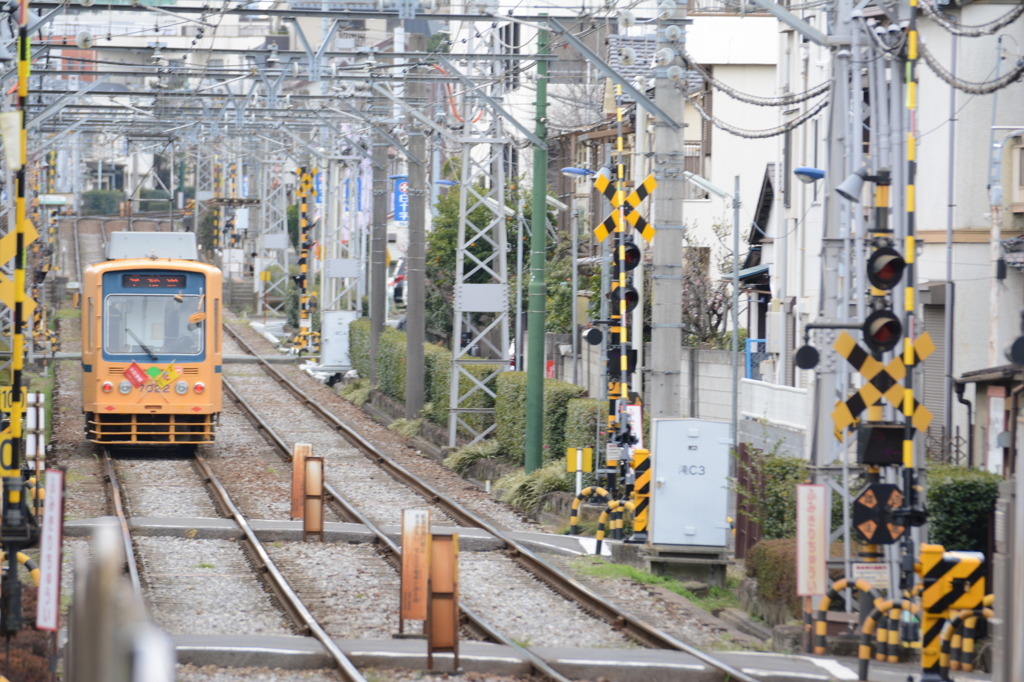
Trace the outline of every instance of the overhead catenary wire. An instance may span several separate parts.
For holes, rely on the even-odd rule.
[[[930,69],[942,80],[952,87],[970,94],[988,94],[1004,88],[1020,79],[1024,74],[1024,59],[1019,59],[1011,70],[998,78],[980,82],[967,81],[955,76],[943,66],[922,41],[919,48],[921,56]]]
[[[929,18],[954,35],[965,37],[978,37],[993,34],[1024,15],[1024,3],[1019,4],[1004,16],[985,24],[977,25],[965,25],[950,21],[941,15],[938,9],[933,6],[928,0],[920,0],[920,4]]]
[[[826,92],[830,86],[830,82],[825,82],[806,91],[777,97],[764,97],[744,93],[715,78],[687,53],[683,51],[682,56],[688,67],[699,74],[705,82],[736,100],[758,106],[787,106],[799,103],[813,98]]]
[[[828,98],[824,98],[813,107],[799,117],[780,126],[774,128],[761,130],[750,130],[737,127],[723,121],[706,112],[694,97],[688,97],[688,101],[704,120],[721,129],[736,136],[749,139],[761,139],[778,136],[795,129],[815,116],[829,104]]]

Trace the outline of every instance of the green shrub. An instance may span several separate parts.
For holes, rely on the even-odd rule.
[[[355,381],[344,385],[338,392],[340,396],[360,407],[368,401],[370,392],[373,388],[368,379],[360,378]]]
[[[500,445],[501,451],[513,461],[522,462],[525,452],[526,414],[526,392],[527,380],[525,372],[504,372],[497,378],[496,421],[496,437]]]
[[[780,455],[774,451],[766,453],[756,449],[751,449],[750,464],[739,464],[745,466],[753,482],[749,490],[738,490],[735,479],[731,483],[732,487],[746,497],[746,511],[749,518],[761,526],[761,540],[770,540],[796,537],[796,517],[795,486],[807,480],[806,460]],[[757,483],[760,474],[761,484]]]
[[[607,401],[587,398],[576,398],[568,401],[567,406],[564,433],[564,447],[589,447],[594,448],[595,453],[604,452],[604,447],[606,443],[606,418],[608,407]]]
[[[495,483],[496,494],[500,499],[525,512],[531,512],[537,509],[544,495],[551,492],[574,490],[574,476],[566,472],[564,460],[558,459],[550,462],[528,474],[520,470],[504,476]]]
[[[164,189],[140,189],[138,193],[139,195],[138,199],[162,199],[165,201],[135,201],[135,205],[140,207],[137,211],[152,212],[167,212],[170,208],[170,204],[167,200],[169,195]]]
[[[497,412],[497,438],[501,445],[502,452],[514,461],[522,461],[525,454],[526,428],[526,392],[527,380],[525,372],[504,372],[498,376],[496,408]],[[544,425],[543,442],[545,450],[544,460],[558,459],[563,460],[565,453],[565,438],[569,404],[586,390],[577,385],[556,380],[544,379]]]
[[[931,465],[928,470],[927,503],[929,514],[929,537],[931,542],[942,545],[947,551],[970,551],[987,552],[990,519],[998,496],[998,484],[1004,480],[998,475],[982,470],[949,465]]]
[[[369,379],[369,342],[371,326],[369,318],[363,317],[351,322],[349,329],[349,349],[350,363],[361,378]]]
[[[544,457],[545,461],[553,459],[562,460],[565,455],[565,434],[568,412],[568,406],[571,401],[580,397],[585,391],[584,387],[559,380],[545,379],[544,384]]]
[[[439,426],[447,426],[449,418],[451,357],[450,352],[444,348],[430,344],[424,344],[424,358],[425,372],[424,381],[425,405],[422,415]],[[406,334],[387,327],[379,340],[377,380],[380,390],[393,399],[400,401],[405,401],[406,344]],[[370,369],[369,356],[371,324],[368,318],[360,318],[350,325],[350,360],[353,367],[361,377],[369,377]],[[482,381],[494,392],[497,378],[491,376],[500,366],[491,364],[469,365],[466,370]],[[494,407],[494,398],[485,391],[475,390],[463,403],[465,407],[484,408]],[[485,414],[469,414],[461,418],[480,432],[491,423],[492,416]],[[463,394],[468,393],[474,384],[469,378],[463,377],[460,383]]]
[[[793,617],[801,617],[801,598],[796,594],[796,540],[792,538],[763,540],[751,547],[747,554],[746,565],[747,574],[757,579],[759,596],[768,603],[785,603],[789,608]]]
[[[125,200],[125,192],[118,190],[92,190],[81,193],[82,203],[82,215],[86,216],[93,215],[115,215],[119,213],[120,207],[120,203]]]
[[[497,457],[501,454],[497,438],[490,438],[462,448],[453,452],[442,462],[445,466],[451,469],[461,476],[465,476],[476,462]]]

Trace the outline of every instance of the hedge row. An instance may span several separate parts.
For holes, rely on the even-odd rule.
[[[430,344],[424,344],[425,375],[424,379],[425,399],[424,416],[437,425],[447,426],[449,420],[451,356],[449,350]],[[406,354],[406,334],[386,326],[378,343],[377,388],[390,397],[405,402]],[[350,325],[350,359],[353,367],[361,377],[370,377],[369,355],[371,326],[368,318],[360,318]],[[496,378],[492,376],[499,367],[494,364],[475,364],[467,367],[467,371],[488,386],[492,392],[496,390]],[[494,398],[484,390],[476,389],[463,402],[464,406],[472,408],[494,408]],[[489,426],[491,417],[485,414],[468,414],[461,418],[478,431]],[[469,377],[461,377],[460,386],[463,396],[476,385]]]
[[[475,382],[464,376],[459,383],[463,395],[469,394],[463,403],[467,408],[496,408],[496,436],[502,453],[513,459],[521,459],[525,451],[526,411],[526,375],[522,372],[498,372],[498,364],[471,364],[465,369],[496,394],[496,398],[480,388],[473,390]],[[606,403],[598,400],[579,399],[586,389],[571,383],[547,379],[544,384],[545,430],[544,434],[545,460],[564,457],[565,447],[572,445],[594,447],[597,424],[604,425]],[[447,349],[425,343],[425,418],[440,426],[447,426],[449,418],[451,354]],[[378,349],[377,388],[397,401],[405,401],[406,351],[406,334],[387,327],[379,338]],[[350,358],[353,367],[361,377],[369,378],[370,320],[361,318],[351,324],[349,332]],[[479,432],[490,425],[491,416],[484,414],[466,414],[461,418]]]
[[[498,376],[496,405],[497,419],[497,436],[502,452],[515,460],[524,456],[526,435],[526,410],[527,378],[525,372],[503,372]],[[585,391],[583,387],[566,382],[547,379],[544,383],[544,409],[545,415],[543,440],[545,452],[544,460],[563,458],[565,450],[569,403],[580,396]]]
[[[989,526],[998,496],[998,486],[1003,480],[1000,476],[981,469],[972,469],[951,465],[929,465],[927,477],[927,506],[929,510],[929,538],[932,543],[943,545],[947,551],[967,551],[988,552]]]

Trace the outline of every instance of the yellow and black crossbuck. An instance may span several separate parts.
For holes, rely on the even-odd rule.
[[[616,190],[611,179],[602,173],[595,178],[595,185],[599,191],[607,197],[612,204],[613,210],[606,220],[595,228],[594,233],[599,242],[603,242],[612,231],[618,231],[622,230],[619,208],[623,209],[624,217],[643,237],[650,244],[657,230],[638,213],[639,204],[656,189],[657,183],[653,174],[649,175],[628,197],[623,198],[624,192]]]
[[[861,347],[845,330],[833,345],[834,349],[852,365],[867,382],[846,401],[838,400],[832,415],[837,438],[841,441],[843,432],[858,422],[859,415],[866,409],[874,405],[883,397],[895,407],[902,410],[905,397],[904,387],[899,383],[907,375],[903,357],[898,356],[885,366]],[[927,429],[933,417],[930,411],[915,398],[911,420],[914,428],[922,431]],[[923,361],[936,349],[929,335],[926,331],[913,342],[915,362]]]

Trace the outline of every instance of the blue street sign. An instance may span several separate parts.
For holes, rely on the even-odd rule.
[[[315,203],[320,204],[322,203],[323,192],[322,179],[322,172],[318,172],[314,177],[314,183]]]
[[[407,175],[390,176],[394,179],[394,201],[393,208],[394,220],[399,223],[407,224],[409,220],[409,197],[408,192],[409,184]]]
[[[241,196],[244,198],[249,196],[249,177],[246,173],[242,177],[242,182],[241,184],[242,188],[242,192]]]
[[[363,180],[361,176],[356,178],[357,184],[356,192],[357,206],[356,211],[363,211],[362,203],[363,195]]]

